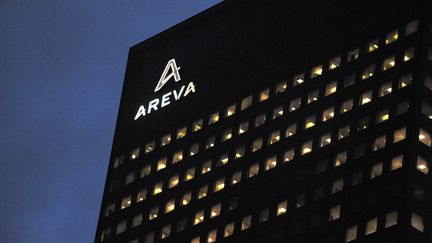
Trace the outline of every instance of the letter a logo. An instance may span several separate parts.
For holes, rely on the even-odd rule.
[[[169,60],[161,77],[154,91],[155,92],[156,92],[162,88],[173,76],[176,83],[177,82],[181,80],[179,72],[180,68],[181,67],[177,67],[177,65],[175,59],[170,59],[172,60]],[[170,71],[171,71],[169,74],[167,73]]]

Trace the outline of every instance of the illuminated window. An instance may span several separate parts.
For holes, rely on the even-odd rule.
[[[199,236],[194,238],[193,238],[190,243],[200,243],[200,237]]]
[[[295,202],[295,207],[298,208],[303,207],[305,204],[305,194],[303,193],[301,194],[297,196],[296,195]]]
[[[113,167],[116,168],[124,163],[124,156],[120,156],[116,158],[115,157]]]
[[[158,182],[160,183],[156,183],[154,187],[153,194],[154,195],[161,193],[163,189],[163,185],[162,182]]]
[[[355,49],[350,51],[349,50],[347,57],[347,62],[351,62],[352,61],[358,59],[359,55],[359,49]]]
[[[226,179],[222,178],[218,180],[217,180],[214,185],[214,192],[220,191],[220,190],[224,189],[225,185],[225,180]]]
[[[341,58],[342,57],[338,56],[337,57],[330,59],[329,66],[329,70],[332,70],[340,66],[341,64]]]
[[[375,139],[372,150],[374,151],[384,148],[386,144],[386,137],[385,135],[380,137],[379,137]]]
[[[305,129],[311,128],[311,127],[315,126],[316,119],[315,115],[313,115],[309,117],[305,120]]]
[[[121,209],[123,209],[128,208],[131,204],[131,197],[130,195],[125,197],[121,200],[121,205],[120,203]]]
[[[325,93],[325,97],[326,96],[330,95],[336,92],[337,90],[337,82],[335,81],[333,82],[332,82],[326,85]]]
[[[357,226],[355,226],[357,225],[353,226],[347,229],[345,238],[345,242],[349,242],[355,240],[357,237]]]
[[[392,91],[392,83],[390,82],[388,82],[380,86],[379,91],[379,97],[382,97],[391,93]]]
[[[200,199],[206,197],[208,192],[208,186],[205,186],[201,187],[198,191],[197,195],[197,199]]]
[[[204,220],[204,211],[200,211],[195,214],[193,224],[196,225],[202,223]]]
[[[242,219],[241,226],[241,230],[244,230],[250,228],[252,219],[252,216],[250,215],[248,216],[247,216]]]
[[[138,158],[140,150],[141,149],[137,148],[135,149],[131,152],[130,157],[131,160],[136,160],[134,159]]]
[[[287,201],[282,201],[284,202],[280,202],[277,206],[277,216],[279,216],[286,213],[287,211]]]
[[[377,218],[374,218],[372,219],[368,221],[367,220],[365,231],[365,235],[368,235],[376,232],[377,230]]]
[[[352,110],[353,106],[353,99],[349,99],[351,100],[347,100],[343,102],[340,109],[340,113],[344,113],[349,111]]]
[[[368,43],[367,50],[368,53],[372,52],[378,49],[379,47],[379,39],[375,39],[373,40]]]
[[[268,139],[268,144],[270,145],[275,143],[279,141],[280,141],[280,131],[278,130],[276,131],[275,131],[272,133],[270,135]]]
[[[166,225],[168,226],[164,226],[161,230],[161,232],[160,239],[164,239],[170,236],[171,230],[171,225]]]
[[[235,104],[231,104],[233,105],[228,106],[225,111],[225,117],[227,117],[231,116],[235,114],[236,105]]]
[[[393,68],[395,65],[395,56],[393,56],[388,58],[383,61],[382,69],[383,71]]]
[[[400,89],[408,86],[411,85],[412,78],[412,74],[409,74],[404,76],[399,80],[398,84],[398,88]]]
[[[423,173],[426,174],[428,174],[429,170],[429,166],[427,161],[423,158],[419,156],[417,158],[417,162],[416,166],[417,170],[418,170]]]
[[[276,85],[275,94],[277,94],[285,92],[287,88],[287,84],[286,82],[282,82],[280,83],[279,83]]]
[[[325,109],[323,112],[322,117],[322,121],[324,122],[333,118],[334,116],[334,107],[332,107]]]
[[[208,124],[210,125],[215,123],[219,121],[219,112],[214,112],[216,113],[211,114],[209,118]]]
[[[360,99],[360,105],[363,105],[368,103],[372,101],[372,92],[371,90],[366,92],[365,92],[361,94]]]
[[[210,160],[205,162],[204,162],[202,166],[201,173],[202,174],[204,174],[211,171],[211,162]]]
[[[310,141],[312,140],[308,141],[304,143],[303,143],[302,147],[301,152],[302,155],[312,152],[312,141]]]
[[[125,179],[125,185],[127,185],[131,183],[135,180],[135,172],[132,172],[128,174]]]
[[[432,106],[427,103],[423,102],[421,108],[422,113],[429,119],[432,119]]]
[[[183,127],[177,130],[176,139],[179,139],[185,137],[187,132],[187,127]]]
[[[230,222],[232,223],[227,224],[224,229],[224,237],[227,237],[232,235],[234,231],[234,222]]]
[[[191,200],[191,193],[187,193],[183,195],[181,199],[181,205],[184,206],[189,204]]]
[[[351,86],[355,84],[356,76],[356,74],[354,73],[350,73],[352,74],[347,75],[344,80],[344,88],[346,88]]]
[[[178,185],[179,183],[179,176],[177,175],[172,176],[169,180],[168,187],[168,188],[172,188]]]
[[[317,66],[313,68],[312,67],[311,74],[311,78],[314,78],[322,75],[323,71],[322,65],[318,66]]]
[[[199,143],[193,143],[195,144],[191,145],[189,152],[189,156],[193,156],[199,152]]]
[[[146,235],[144,239],[144,243],[153,243],[154,239],[154,234],[153,232],[151,233],[146,234]]]
[[[248,108],[252,105],[252,96],[249,96],[247,97],[243,99],[242,98],[241,105],[240,104],[241,111],[242,111]]]
[[[140,202],[146,199],[147,191],[148,190],[144,189],[140,191],[139,191],[137,195],[137,202]]]
[[[232,138],[232,130],[230,129],[225,130],[222,134],[221,142],[222,140],[222,142],[228,140]]]
[[[419,215],[415,213],[412,213],[411,216],[411,226],[416,229],[422,232],[424,231],[424,228],[423,217],[422,217]]]
[[[331,221],[336,220],[340,218],[340,208],[341,208],[340,204],[335,206],[331,208],[330,207],[329,214],[329,219],[327,220]]]
[[[386,45],[394,42],[398,40],[399,34],[398,35],[398,30],[396,30],[386,35],[385,41]]]
[[[332,185],[331,190],[332,193],[336,193],[342,191],[343,187],[343,179],[337,179],[339,180],[335,180]]]
[[[407,24],[405,30],[405,35],[409,35],[416,32],[418,29],[419,22],[420,21],[417,20],[413,21]]]
[[[320,147],[323,147],[330,144],[331,142],[331,134],[329,133],[322,135],[320,141]]]
[[[404,140],[406,137],[406,128],[404,127],[399,129],[394,132],[394,143]]]
[[[430,133],[423,129],[420,129],[419,135],[418,137],[419,141],[426,145],[430,147],[431,145],[431,138]]]
[[[250,178],[254,176],[258,175],[259,171],[259,164],[254,164],[250,166],[248,170],[248,178]]]
[[[391,170],[395,170],[401,168],[403,165],[403,155],[398,155],[400,156],[397,156],[393,158],[392,159],[391,166]]]
[[[387,228],[393,226],[397,224],[398,213],[397,211],[393,211],[391,212],[387,214],[386,213],[385,222],[385,228]]]
[[[174,210],[175,208],[175,201],[174,199],[169,201],[166,203],[165,209],[165,213],[168,213]]]
[[[367,67],[363,70],[361,77],[363,81],[364,80],[373,76],[375,72],[375,65],[371,65]]]
[[[272,157],[266,159],[265,168],[264,168],[266,171],[270,169],[275,168],[277,164],[277,160],[276,156],[272,156]]]
[[[244,146],[240,147],[235,150],[235,159],[238,159],[244,156],[245,152],[245,150]]]
[[[415,49],[414,47],[410,47],[412,48],[407,49],[404,54],[404,61],[408,61],[414,58],[415,54]]]
[[[251,146],[251,151],[254,152],[260,150],[262,147],[262,138],[258,138],[254,140]]]
[[[269,89],[266,89],[262,91],[259,93],[259,101],[264,101],[268,99],[269,97]]]
[[[213,136],[209,138],[206,140],[206,143],[205,148],[208,149],[214,146],[215,144],[215,137]]]
[[[181,150],[176,152],[175,152],[173,156],[173,160],[172,163],[174,164],[182,160],[183,158],[183,151]]]
[[[168,134],[164,136],[161,138],[161,144],[160,146],[162,147],[170,143],[171,141],[171,134]]]
[[[126,221],[120,221],[122,222],[118,223],[116,228],[115,233],[118,234],[122,233],[126,231]]]
[[[234,185],[240,182],[241,181],[242,173],[241,171],[234,173],[231,178],[230,184],[233,185]]]
[[[255,127],[258,127],[264,124],[266,120],[266,117],[265,113],[263,114],[258,115],[255,119],[255,124],[254,122]]]
[[[195,176],[195,167],[188,169],[185,173],[184,180],[187,181],[188,181],[194,178]]]
[[[106,217],[114,213],[115,211],[115,203],[112,203],[110,204],[105,208],[104,213],[104,217]]]
[[[285,151],[283,155],[283,160],[284,164],[286,162],[288,162],[294,159],[294,153],[295,153],[294,149],[289,149]]]
[[[347,152],[346,151],[338,153],[335,157],[334,166],[336,167],[346,163],[347,157]]]
[[[217,204],[211,207],[210,214],[210,218],[213,218],[220,215],[221,209],[221,204],[219,204],[221,203]]]
[[[141,224],[142,222],[142,217],[143,215],[141,214],[137,214],[139,215],[135,215],[132,220],[132,227],[135,227]]]
[[[216,242],[217,233],[217,229],[213,229],[215,230],[210,231],[207,236],[207,243],[211,243]]]
[[[389,118],[389,112],[386,108],[386,110],[379,111],[377,115],[377,123],[380,123],[388,120]]]
[[[244,133],[248,131],[249,123],[249,121],[245,121],[245,122],[240,123],[239,127],[238,134],[240,134]]]
[[[192,125],[192,131],[195,132],[202,129],[203,121],[202,119],[195,121]]]
[[[307,104],[309,104],[313,102],[318,100],[319,96],[319,90],[314,90],[308,93],[307,101]]]
[[[269,209],[265,209],[263,210],[259,213],[258,222],[260,223],[268,221],[269,217]]]
[[[338,140],[348,137],[350,133],[350,126],[348,125],[340,128],[339,127],[338,134]]]
[[[382,163],[379,163],[377,164],[373,166],[372,166],[370,175],[370,179],[372,179],[377,177],[381,175],[382,175],[383,167]]]
[[[293,136],[296,132],[296,127],[297,127],[296,123],[289,125],[286,130],[285,133],[285,137],[288,137],[286,138]]]
[[[280,107],[276,107],[273,111],[272,119],[275,119],[279,117],[283,116],[283,106],[278,106]]]
[[[167,160],[165,156],[164,158],[160,158],[157,163],[156,170],[158,171],[163,169],[167,167],[166,166]]]
[[[301,98],[298,98],[291,100],[289,107],[289,111],[294,111],[300,108],[301,104]]]
[[[296,86],[302,84],[304,81],[304,74],[302,73],[303,74],[299,74],[295,76],[294,75],[293,82],[293,86]]]
[[[159,207],[156,207],[152,208],[149,212],[148,219],[149,221],[157,218],[158,216],[159,211]]]

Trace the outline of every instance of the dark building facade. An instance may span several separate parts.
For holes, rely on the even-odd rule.
[[[244,242],[305,243],[370,242],[403,243],[432,242],[432,192],[429,168],[432,158],[432,52],[431,1],[353,0],[306,1],[302,0],[233,0],[223,2],[131,48],[130,52],[95,242],[147,243],[158,242],[202,243],[213,242]]]

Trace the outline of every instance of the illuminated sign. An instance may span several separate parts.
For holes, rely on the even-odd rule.
[[[189,82],[187,85],[183,85],[179,88],[163,94],[160,98],[156,98],[150,101],[145,105],[141,105],[138,110],[135,116],[134,121],[149,114],[152,112],[167,106],[172,102],[177,101],[184,97],[196,92],[195,85],[193,82]],[[159,91],[170,79],[174,78],[174,81],[177,82],[181,80],[180,73],[179,74],[180,67],[176,63],[175,59],[168,60],[168,62],[161,76],[159,81],[156,86],[154,92]]]

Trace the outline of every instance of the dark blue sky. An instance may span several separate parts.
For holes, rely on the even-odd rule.
[[[95,1],[37,0],[0,0],[0,243],[84,243],[93,241],[107,168],[129,47],[219,2],[218,0],[161,0]]]

